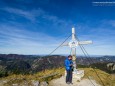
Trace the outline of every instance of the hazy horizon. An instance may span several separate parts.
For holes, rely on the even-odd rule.
[[[47,56],[50,55],[48,56],[55,55],[67,56],[71,54],[50,54],[52,55],[46,54],[22,54],[10,53],[5,54],[8,55],[12,54],[21,55],[31,55],[35,56],[33,55],[38,56]],[[89,55],[92,56],[96,57],[105,56],[115,56],[115,55],[108,55],[104,54],[106,55]],[[76,58],[78,56],[81,56],[85,57],[86,56],[82,54],[78,54],[77,56],[76,54]],[[2,53],[0,53],[0,54],[4,54]],[[87,57],[89,57],[88,55]]]

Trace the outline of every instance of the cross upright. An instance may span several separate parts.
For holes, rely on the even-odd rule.
[[[69,46],[71,49],[71,53],[73,62],[73,66],[74,68],[73,73],[77,74],[75,73],[77,73],[76,64],[76,48],[78,45],[82,45],[91,44],[93,42],[91,41],[80,41],[76,40],[75,28],[73,26],[72,31],[72,38],[70,42],[62,44],[64,45],[62,46]]]

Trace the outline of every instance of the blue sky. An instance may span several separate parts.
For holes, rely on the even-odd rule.
[[[104,0],[0,0],[0,53],[5,54],[3,53],[10,54],[8,53],[23,54],[47,54],[51,52],[54,49],[67,37],[71,34],[71,28],[74,26],[76,29],[77,34],[80,40],[92,40],[94,44],[88,45],[84,45],[89,54],[94,55],[115,55],[115,6],[93,6],[92,2],[95,1],[106,1]],[[57,50],[54,54],[70,54],[70,48],[68,47],[62,47]],[[80,49],[81,48],[77,47],[77,54],[83,54]],[[111,0],[109,1],[113,1],[115,0]]]

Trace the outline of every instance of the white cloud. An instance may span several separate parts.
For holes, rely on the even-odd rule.
[[[44,12],[44,11],[40,9],[35,10],[27,11],[20,9],[8,7],[4,7],[6,8],[1,8],[1,10],[11,13],[15,14],[19,16],[21,16],[28,19],[32,21],[35,21],[37,16],[39,16],[45,13]]]
[[[3,38],[0,41],[0,48],[1,48],[0,52],[3,53],[12,53],[27,54],[47,54],[51,52],[53,50],[62,42],[63,42],[63,37],[62,39],[53,37],[43,33],[30,31],[29,30],[21,29],[17,28],[19,27],[14,27],[10,26],[2,25],[0,29],[1,29],[0,32],[0,38]],[[59,51],[58,52],[59,54]]]
[[[30,30],[18,29],[17,27],[7,26],[2,26],[0,32],[0,39],[1,37],[4,38],[0,40],[1,49],[0,52],[3,53],[10,53],[27,54],[48,54],[53,50],[62,42],[63,42],[64,38],[55,38],[51,36],[38,32],[28,31]],[[93,40],[94,43],[90,45],[86,45],[85,47],[89,54],[98,55],[102,55],[107,54],[107,55],[111,54],[109,55],[114,55],[114,51],[113,53],[115,47],[112,47],[115,45],[109,45],[111,44],[107,41],[112,41],[107,38],[108,39],[104,39],[102,38],[106,38],[104,37],[103,37],[100,39],[100,37],[93,34],[91,35],[87,35],[79,37],[81,38],[79,39],[84,40],[88,39]],[[70,54],[70,48],[68,47],[61,47],[52,54]],[[82,54],[83,56],[83,54],[80,49],[81,48],[77,47],[77,54]],[[104,40],[100,40],[102,39],[103,39]]]
[[[103,20],[100,22],[104,25],[109,25],[113,27],[115,27],[115,20],[111,20],[113,19],[109,20]]]
[[[10,53],[35,54],[47,54],[54,49],[62,42],[64,38],[56,38],[43,33],[26,30],[24,29],[26,28],[21,28],[24,26],[17,27],[19,26],[12,26],[5,24],[1,24],[0,27],[0,38],[2,38],[0,41],[0,45],[1,49],[0,52],[3,53]],[[87,50],[92,54],[103,54],[107,53],[110,54],[114,54],[114,50],[115,48],[113,44],[114,44],[115,40],[114,35],[115,37],[115,30],[113,29],[109,29],[107,26],[106,28],[102,26],[106,26],[107,23],[101,22],[100,25],[95,28],[90,27],[90,25],[86,24],[81,24],[81,26],[78,24],[79,29],[76,27],[77,32],[80,37],[81,40],[93,40],[94,43],[91,45],[87,45]],[[8,11],[6,12],[12,13],[30,20],[31,22],[36,21],[37,18],[39,22],[39,17],[45,19],[52,22],[52,26],[58,26],[65,27],[65,28],[73,22],[69,21],[66,21],[61,19],[56,16],[52,15],[49,15],[48,13],[41,9],[35,9],[27,11],[21,9],[11,8],[1,8],[1,10]],[[57,51],[54,53],[61,53],[70,54],[70,52],[69,48],[62,47],[64,48],[61,48]],[[115,22],[114,20],[112,20],[108,23],[113,26],[114,26]],[[77,53],[82,54],[82,53],[78,47],[77,49]],[[63,25],[58,25],[58,24],[62,24]],[[79,33],[80,33],[82,34],[79,35]],[[10,22],[12,22],[11,20]],[[62,28],[61,30],[63,30]],[[85,33],[86,31],[86,35]]]
[[[29,30],[25,30],[25,29],[22,24],[20,27],[18,23],[17,25],[16,23],[17,22],[11,21],[8,20],[7,23],[3,24],[0,25],[0,38],[4,38],[1,40],[0,41],[0,45],[2,45],[0,52],[7,53],[20,53],[24,54],[26,53],[30,54],[33,53],[38,54],[36,53],[41,54],[45,54],[43,53],[47,54],[49,53],[54,49],[62,42],[64,37],[62,38],[56,38],[43,33],[30,31]],[[33,22],[37,21],[37,22],[39,21],[39,17],[47,20],[51,22],[52,22],[52,26],[58,27],[56,26],[65,27],[69,25],[70,25],[71,22],[70,21],[66,21],[58,18],[58,17],[53,15],[49,15],[48,13],[41,9],[35,9],[27,11],[21,9],[6,7],[5,8],[1,8],[1,10],[3,10],[7,12],[15,14],[19,16],[21,16],[27,19],[28,19]],[[67,53],[65,52],[59,52],[64,50],[63,49],[56,52],[59,53]],[[13,22],[13,25],[14,25],[14,22],[16,25],[14,26],[12,26],[9,24],[12,24]],[[59,24],[61,25],[58,25]]]
[[[48,21],[52,22],[52,26],[54,26],[58,25],[58,27],[63,25],[63,27],[67,26],[72,24],[72,21],[66,21],[57,17],[58,16],[52,15],[51,15],[46,11],[40,8],[37,9],[27,10],[20,9],[16,8],[6,7],[4,8],[0,8],[0,10],[2,10],[8,12],[12,14],[17,14],[15,15],[21,16],[33,22],[37,22],[35,21],[39,22],[39,18],[46,19]]]

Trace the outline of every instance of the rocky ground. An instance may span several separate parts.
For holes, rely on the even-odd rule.
[[[97,84],[95,80],[91,80],[91,81],[88,79],[83,79],[80,81],[73,80],[73,84],[71,85],[72,84],[69,85],[65,83],[65,77],[63,75],[62,77],[51,81],[49,84],[49,86],[102,86],[98,84]],[[92,85],[92,83],[93,83],[93,84]]]

